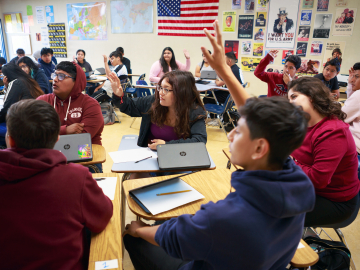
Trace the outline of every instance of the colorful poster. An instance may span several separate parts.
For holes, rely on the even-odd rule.
[[[33,15],[33,13],[32,6],[31,5],[27,5],[27,15]]]
[[[297,40],[300,41],[307,41],[309,40],[310,30],[310,26],[299,26],[298,36]]]
[[[45,6],[46,18],[47,23],[54,23],[54,13],[53,6],[51,5],[47,6]]]
[[[255,4],[255,0],[245,0],[245,8],[244,12],[245,14],[250,13],[254,13]]]
[[[316,14],[314,26],[313,38],[329,38],[330,34],[330,30],[332,21],[332,14]]]
[[[244,55],[250,55],[252,50],[252,42],[250,41],[242,41],[241,50],[241,54]]]
[[[23,21],[21,13],[14,13],[10,14],[4,14],[5,24],[5,31],[8,33],[22,33],[24,32],[23,25]],[[29,15],[28,18],[30,17]]]
[[[317,6],[317,10],[318,12],[321,11],[328,11],[329,1],[330,0],[318,0]]]
[[[257,28],[256,26],[254,33],[255,33],[254,36],[254,40],[260,41],[264,41],[264,29],[262,28]]]
[[[254,43],[253,46],[253,56],[262,56],[263,52],[263,43]]]
[[[36,13],[36,17],[38,25],[39,24],[44,24],[46,23],[45,16],[45,11],[44,6],[37,6],[35,7]]]
[[[238,56],[239,48],[239,41],[227,41],[226,39],[225,44],[225,53],[232,52],[235,54],[237,60],[238,58],[239,60],[239,54]]]
[[[342,7],[347,6],[347,4],[348,0],[336,0],[336,6],[341,6]]]
[[[282,53],[282,64],[286,64],[285,63],[286,60],[289,56],[294,55],[294,50],[283,50]]]
[[[341,8],[336,9],[335,22],[332,35],[335,36],[351,36],[354,28],[357,9],[355,8],[345,8],[347,9]]]
[[[267,5],[269,2],[269,0],[257,0],[257,6],[256,10],[259,11],[267,11]]]
[[[302,8],[313,8],[314,2],[314,0],[303,0]]]
[[[319,73],[321,63],[319,60],[303,59],[302,60],[301,66],[298,72],[298,75],[315,75]]]
[[[224,12],[223,13],[223,32],[235,32],[236,20],[236,12],[231,11],[231,12],[226,11]]]
[[[307,42],[298,42],[296,48],[296,55],[300,57],[306,57],[307,48],[308,44]]]
[[[50,48],[53,49],[55,58],[56,57],[63,58],[67,58],[66,36],[65,27],[65,23],[49,23],[48,26]]]
[[[313,10],[302,10],[301,12],[300,25],[311,25],[312,11]]]
[[[265,50],[265,54],[264,57],[268,54],[271,50]],[[274,64],[274,61],[271,61],[270,64]]]
[[[253,37],[253,31],[254,19],[254,15],[239,15],[238,32],[238,38],[241,39],[252,39]]]
[[[266,41],[265,48],[289,49],[293,49],[295,45],[296,27],[298,23],[298,13],[300,2],[300,0],[289,0],[285,1],[270,1],[269,5],[268,22],[266,34]]]
[[[321,41],[312,41],[311,46],[310,56],[311,55],[316,56],[320,56],[322,54],[323,46],[323,42]]]
[[[232,9],[241,9],[241,1],[243,0],[232,0]]]
[[[258,12],[256,13],[256,17],[255,26],[258,27],[265,27],[266,25],[267,12]]]
[[[345,47],[346,43],[345,41],[341,41],[339,42],[328,42],[326,43],[323,62],[324,64],[332,59],[337,58],[339,61],[341,65],[342,62],[343,54],[345,51]]]
[[[29,23],[28,16],[24,16],[22,17],[23,19],[24,33],[29,34],[30,34],[30,30],[29,25],[30,27]]]
[[[257,66],[260,62],[262,58],[248,57],[241,57],[241,70],[246,71],[253,71],[255,70]]]

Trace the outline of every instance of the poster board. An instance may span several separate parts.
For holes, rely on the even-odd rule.
[[[16,51],[19,47],[25,50],[25,55],[32,55],[32,49],[30,36],[29,34],[21,33],[7,33],[7,39],[8,45],[7,43],[9,50],[8,48],[10,59],[11,59],[16,56]]]
[[[24,32],[22,16],[21,13],[5,13],[4,16],[5,32],[8,33],[22,33]]]

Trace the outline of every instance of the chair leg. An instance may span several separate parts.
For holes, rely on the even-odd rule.
[[[132,122],[130,126],[130,129],[134,123],[136,119],[136,117],[134,117]]]
[[[113,110],[115,115],[116,120],[114,121],[120,123],[122,122],[120,121],[118,116],[115,110]]]
[[[220,126],[223,130],[227,138],[227,133],[223,124],[220,119],[220,117],[221,116],[217,115],[217,119],[220,125]]]
[[[340,229],[338,228],[334,228],[335,231],[342,243],[345,244],[346,247],[350,250],[348,246],[347,242],[344,235]],[[356,270],[355,264],[352,257],[350,259],[350,265],[352,270]]]

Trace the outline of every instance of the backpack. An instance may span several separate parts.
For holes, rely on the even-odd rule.
[[[350,262],[351,254],[348,248],[342,242],[326,240],[311,236],[308,236],[304,240],[314,251],[318,253],[319,261],[315,265],[311,266],[311,269],[318,270],[350,270]]]
[[[100,104],[101,110],[104,120],[104,125],[111,125],[115,123],[115,113],[113,107],[109,102],[105,101],[101,103]]]
[[[223,116],[224,127],[226,132],[230,132],[234,127],[230,120],[230,119],[227,113],[224,113]],[[234,109],[229,111],[230,116],[236,128],[238,120],[240,119],[240,115],[236,109]]]

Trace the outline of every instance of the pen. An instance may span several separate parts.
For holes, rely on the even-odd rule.
[[[180,193],[189,192],[192,190],[185,190],[181,191],[177,191],[173,192],[163,193],[156,194],[156,196],[170,195]]]
[[[93,178],[97,181],[100,181],[106,179],[104,178]]]
[[[148,156],[150,157],[147,157],[143,159],[137,161],[134,163],[137,163],[144,160],[151,158],[152,158],[152,156]]]

